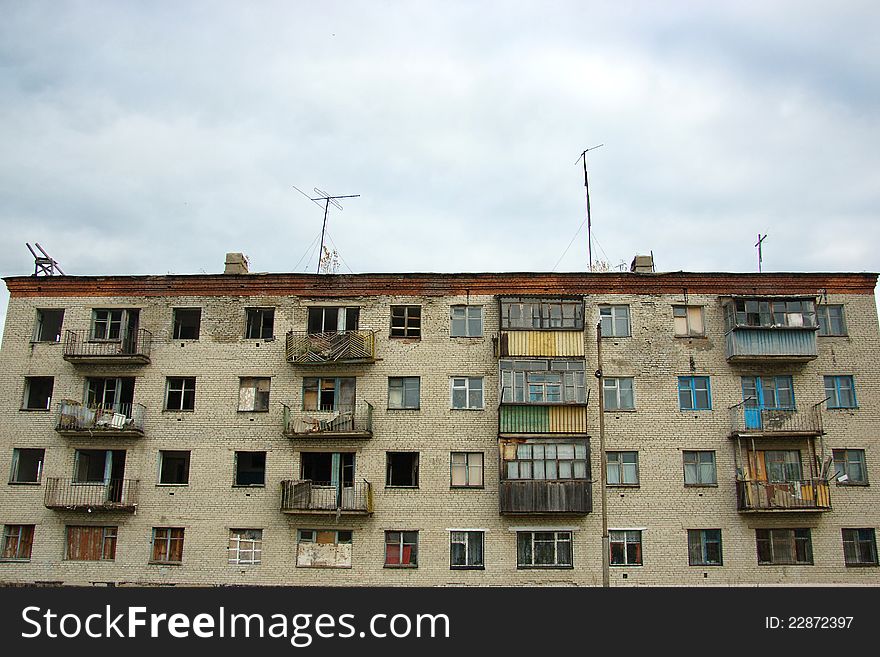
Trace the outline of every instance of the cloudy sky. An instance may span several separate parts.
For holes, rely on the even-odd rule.
[[[755,236],[766,233],[764,267],[766,271],[880,270],[880,6],[875,2],[687,2],[489,1],[83,2],[0,1],[0,276],[33,273],[25,242],[40,242],[70,275],[220,273],[226,251],[246,252],[255,271],[313,271],[323,212],[294,188],[362,195],[331,211],[328,228],[341,273],[416,271],[574,271],[587,269],[583,172],[575,160],[584,148],[605,144],[589,156],[594,256],[615,266],[653,249],[658,270],[756,270]]]

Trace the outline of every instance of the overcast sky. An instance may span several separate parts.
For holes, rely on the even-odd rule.
[[[24,242],[40,242],[69,275],[220,273],[227,250],[248,254],[252,271],[313,271],[323,212],[293,188],[362,195],[331,211],[327,229],[341,259],[338,272],[463,271],[584,271],[588,268],[583,173],[575,161],[584,148],[605,144],[588,155],[595,256],[615,266],[653,249],[658,270],[755,271],[757,233],[765,234],[764,271],[880,271],[880,4],[873,2],[512,2],[117,2],[0,1],[0,275],[30,275],[34,264]],[[5,313],[5,286],[0,296],[0,314]]]

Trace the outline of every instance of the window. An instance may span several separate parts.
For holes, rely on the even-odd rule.
[[[184,538],[184,528],[154,527],[152,531],[151,563],[163,563],[174,564],[182,562],[182,558]]]
[[[248,339],[269,339],[273,338],[274,332],[274,308],[246,308],[246,332],[245,337]]]
[[[305,529],[298,529],[298,543],[310,543],[339,545],[352,543],[352,531],[348,530],[327,530]]]
[[[110,561],[115,560],[117,537],[117,526],[68,526],[67,531],[65,559],[75,561]]]
[[[89,377],[86,381],[86,401],[89,408],[100,408],[124,414],[128,417],[132,417],[133,409],[133,398],[135,381],[134,377],[105,378]]]
[[[484,567],[483,559],[484,531],[459,531],[455,530],[450,532],[450,569],[480,569]]]
[[[165,409],[172,411],[190,411],[194,410],[195,383],[195,377],[168,377],[166,380],[166,400]]]
[[[825,376],[824,381],[825,393],[828,398],[827,403],[829,409],[836,408],[857,408],[857,403],[854,388],[853,376]]]
[[[25,377],[24,402],[23,409],[28,410],[49,410],[53,393],[54,381],[54,377]]]
[[[175,308],[173,311],[173,331],[172,335],[173,339],[190,340],[198,340],[200,335],[201,308]]]
[[[387,452],[386,483],[386,487],[418,487],[418,472],[419,452]]]
[[[418,409],[420,405],[420,381],[419,377],[389,377],[389,390],[388,409]]]
[[[840,449],[838,450],[833,450],[833,457],[836,470],[835,476],[839,485],[868,485],[867,471],[865,457],[865,451],[861,449]]]
[[[239,565],[257,565],[261,563],[262,545],[262,529],[230,529],[229,537],[228,556],[228,563]]]
[[[703,376],[678,377],[678,389],[680,406],[680,410],[684,411],[701,410],[711,410],[711,398],[709,377]]]
[[[642,534],[641,530],[609,530],[610,552],[610,565],[615,566],[625,566],[642,565]]]
[[[570,360],[501,360],[499,364],[502,402],[541,403],[586,403],[585,362]]]
[[[243,411],[264,412],[269,410],[270,378],[264,377],[259,378],[243,377],[240,380],[239,403],[238,411]]]
[[[716,472],[715,451],[683,451],[684,473],[684,482],[686,486],[713,486],[717,484]]]
[[[815,302],[810,299],[779,300],[775,299],[736,299],[724,304],[725,331],[728,332],[734,328],[740,327],[761,328],[779,327],[784,328],[812,328],[817,326]]]
[[[544,443],[530,442],[515,445],[515,459],[505,461],[505,473],[507,479],[556,480],[584,479],[588,478],[588,459],[586,443]]]
[[[235,454],[235,486],[265,486],[266,452],[237,451]]]
[[[125,457],[125,450],[76,449],[74,456],[74,475],[73,479],[75,483],[105,483],[112,480],[121,480],[123,476]]]
[[[64,309],[37,309],[36,323],[33,338],[33,342],[60,342],[64,313]]]
[[[187,485],[188,481],[190,462],[190,451],[174,451],[160,450],[159,455],[160,463],[159,484],[164,485]]]
[[[819,330],[818,334],[821,336],[843,336],[847,335],[847,331],[844,314],[843,305],[818,305],[818,312]]]
[[[483,464],[484,456],[482,452],[451,452],[451,487],[483,487]]]
[[[747,408],[758,408],[774,410],[795,409],[792,376],[780,376],[742,377],[743,397]]]
[[[762,565],[812,565],[813,561],[810,529],[805,528],[801,529],[756,529],[757,555],[758,563]]]
[[[356,383],[355,377],[320,378],[311,377],[303,377],[303,410],[320,411],[328,411],[341,410],[352,411],[354,406]]]
[[[697,337],[705,335],[703,308],[700,306],[695,306],[673,305],[674,329],[674,334],[678,337]]]
[[[483,332],[482,329],[482,306],[475,306],[460,305],[458,306],[451,306],[451,324],[450,333],[451,337],[481,337]]]
[[[583,330],[584,325],[583,312],[583,303],[581,299],[543,299],[517,298],[504,298],[500,299],[501,329],[566,329]]]
[[[622,378],[603,378],[603,392],[604,408],[606,411],[613,410],[634,410],[633,377],[624,377]]]
[[[722,558],[721,529],[716,529],[687,529],[689,565],[696,566],[722,566]]]
[[[307,331],[309,334],[332,333],[343,331],[357,331],[359,326],[359,307],[322,307],[308,307]]]
[[[40,483],[44,459],[44,449],[33,449],[15,448],[13,451],[12,464],[10,476],[10,483]]]
[[[385,531],[385,567],[417,567],[418,543],[418,531]]]
[[[572,548],[572,531],[548,531],[526,532],[519,531],[517,535],[517,568],[569,568],[573,567]]]
[[[296,567],[333,568],[352,568],[352,530],[336,530],[298,529]]]
[[[116,341],[121,339],[122,335],[122,328],[124,311],[120,309],[94,309],[92,317],[92,339],[97,340]]]
[[[34,535],[34,525],[5,525],[4,530],[2,555],[0,559],[5,560],[11,560],[30,561]]]
[[[391,337],[420,339],[421,335],[421,306],[391,306]]]
[[[766,450],[764,453],[765,469],[768,483],[784,483],[803,480],[802,467],[799,450]]]
[[[483,377],[453,377],[451,382],[452,409],[483,409]]]
[[[638,452],[634,451],[624,451],[616,452],[612,451],[606,453],[607,477],[607,485],[627,486],[629,485],[634,486],[639,485],[638,458]]]
[[[872,528],[861,528],[857,529],[842,529],[845,563],[848,566],[874,566],[878,565],[878,561],[875,536],[875,530]]]
[[[631,335],[630,323],[629,306],[625,305],[599,305],[599,311],[602,337],[626,337]]]

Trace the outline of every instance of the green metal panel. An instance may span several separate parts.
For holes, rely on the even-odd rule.
[[[550,429],[550,408],[545,406],[501,406],[500,411],[500,432],[505,433],[547,433]]]

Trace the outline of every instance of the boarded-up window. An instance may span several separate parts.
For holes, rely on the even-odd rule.
[[[5,560],[30,560],[34,534],[34,525],[5,525],[4,528],[2,554],[0,554],[0,559]]]
[[[66,560],[86,561],[115,560],[117,532],[117,526],[67,526]]]
[[[322,378],[311,377],[303,377],[303,409],[309,411],[341,411],[352,412],[354,408],[355,398],[356,379],[352,377]]]
[[[243,378],[240,379],[240,386],[239,411],[268,411],[269,407],[270,384],[271,378]]]
[[[330,568],[350,568],[352,555],[352,532],[348,530],[330,530],[300,529],[298,533],[297,550],[297,567]]]
[[[700,306],[691,306],[678,305],[673,306],[674,328],[674,334],[679,337],[690,336],[701,336],[705,335],[705,331],[703,317],[703,308]]]
[[[153,527],[151,561],[155,563],[182,563],[182,557],[184,538],[184,528]]]

